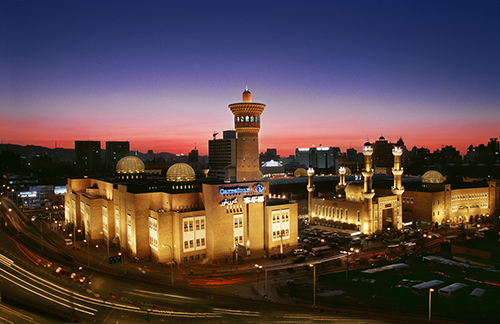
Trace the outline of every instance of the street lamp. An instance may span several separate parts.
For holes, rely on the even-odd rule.
[[[265,284],[265,295],[267,296],[268,291],[266,290],[268,290],[267,285],[267,268],[265,268],[261,265],[257,264],[255,264],[255,267],[258,268],[258,279],[260,276],[260,270],[263,269],[264,269],[265,275],[264,274]],[[259,278],[258,281],[256,282],[259,282]]]
[[[162,247],[168,247],[170,248],[171,256],[170,269],[171,267],[171,285],[174,286],[173,271],[173,250],[171,246],[167,244],[163,244]]]
[[[88,267],[90,267],[90,263],[89,250],[89,241],[86,239],[84,239],[84,241],[87,245],[87,253]]]
[[[346,281],[348,278],[349,262],[349,256],[350,252],[352,252],[357,254],[359,251],[359,249],[354,249],[353,247],[349,247],[351,248],[346,251],[347,255],[346,262]]]
[[[109,232],[107,232],[106,235],[107,251],[107,257],[109,260]],[[103,235],[103,240],[104,238],[104,233],[102,232],[99,233],[102,235]]]
[[[280,230],[280,255],[281,263],[283,263],[283,238],[284,230]]]
[[[316,305],[316,271],[315,264],[310,264],[309,266],[313,268],[313,307],[317,306]]]
[[[431,288],[429,290],[429,306],[428,321],[431,321],[431,300],[432,292],[434,292],[434,290],[435,289]]]
[[[257,283],[259,283],[260,279],[260,270],[262,269],[262,265],[256,264],[255,265],[256,269],[257,267],[257,275],[258,273],[257,279]]]

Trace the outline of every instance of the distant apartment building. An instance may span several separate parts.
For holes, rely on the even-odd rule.
[[[398,147],[402,148],[403,153],[402,160],[405,161],[406,148],[402,139],[401,138],[395,143],[391,143],[382,136],[373,144],[373,154],[372,158],[374,167],[375,174],[384,174],[388,175],[393,174],[391,170],[393,165],[393,156],[392,151],[394,147]]]
[[[320,147],[300,148],[295,149],[295,155],[296,161],[303,165],[310,166],[319,169],[338,168],[335,164],[336,159],[341,158],[341,151],[339,147],[328,147],[318,146]]]
[[[214,139],[209,141],[209,176],[212,177],[223,180],[233,180],[236,174],[236,130],[227,130],[223,132],[223,139],[216,139],[216,134],[214,135]]]
[[[95,174],[101,172],[101,145],[100,141],[75,141],[75,162],[77,171],[82,174],[87,176],[91,174]]]
[[[130,146],[128,141],[107,141],[106,144],[106,148],[105,163],[107,171],[114,171],[116,167],[116,163],[121,159],[126,156],[130,156]]]

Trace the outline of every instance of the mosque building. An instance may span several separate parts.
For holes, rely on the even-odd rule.
[[[309,211],[312,223],[325,224],[360,231],[366,234],[372,234],[388,229],[401,230],[403,225],[402,212],[402,203],[401,196],[404,191],[401,180],[403,172],[401,165],[401,157],[402,151],[400,147],[393,147],[394,166],[392,170],[394,177],[394,183],[391,194],[381,196],[375,195],[375,191],[372,187],[372,178],[374,174],[372,163],[373,149],[371,143],[367,142],[363,146],[364,168],[362,172],[363,180],[355,180],[347,183],[345,179],[346,170],[343,166],[339,168],[340,181],[337,186],[337,194],[328,197],[319,195],[318,197],[309,197],[310,204]],[[314,191],[313,178],[314,172],[310,168],[308,172],[309,178],[308,191]]]
[[[489,179],[466,182],[460,186],[452,187],[451,183],[444,183],[444,178],[438,171],[429,171],[421,177],[410,177],[405,180],[421,184],[412,186],[412,190],[404,189],[402,180],[403,170],[401,165],[402,147],[397,145],[392,148],[393,161],[392,174],[392,185],[390,189],[379,188],[373,189],[372,182],[375,173],[372,165],[372,158],[373,148],[368,141],[363,147],[364,167],[361,177],[357,177],[352,181],[346,182],[346,168],[340,167],[338,171],[340,177],[334,194],[330,193],[318,193],[316,198],[311,194],[314,190],[313,180],[314,170],[308,170],[309,212],[312,223],[334,227],[360,231],[366,234],[373,234],[388,230],[401,230],[407,224],[429,227],[467,226],[484,223],[494,223],[498,228],[498,221],[500,214],[500,181]]]
[[[176,262],[181,263],[199,260],[227,260],[236,256],[245,257],[268,256],[296,246],[298,233],[298,208],[296,202],[270,195],[269,183],[261,180],[259,165],[258,133],[260,129],[260,120],[265,104],[251,102],[251,93],[247,89],[243,94],[243,102],[230,104],[229,108],[233,114],[237,138],[236,169],[236,182],[198,180],[191,166],[183,163],[174,164],[167,171],[166,178],[146,174],[144,164],[139,158],[132,156],[123,157],[117,164],[115,180],[86,178],[68,179],[65,200],[65,222],[76,224],[76,228],[83,231],[87,240],[92,243],[116,244],[130,257],[162,263]]]

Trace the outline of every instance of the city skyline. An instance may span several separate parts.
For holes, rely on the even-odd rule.
[[[486,144],[491,137],[497,137],[500,118],[500,3],[485,0],[478,4],[471,1],[423,1],[412,3],[394,1],[341,3],[288,1],[240,3],[222,1],[211,3],[200,1],[175,2],[91,1],[6,1],[1,3],[0,64],[1,143],[55,147],[74,148],[74,140],[128,141],[132,150],[186,154],[196,146],[202,155],[208,155],[208,142],[214,133],[235,127],[228,104],[241,101],[241,94],[246,87],[252,92],[253,101],[265,103],[267,107],[261,118],[260,151],[275,147],[281,156],[294,155],[295,148],[321,145],[360,149],[367,140],[374,142],[381,136],[394,143],[400,136],[408,147],[426,147],[433,151],[444,145],[454,145],[464,156],[469,145]]]

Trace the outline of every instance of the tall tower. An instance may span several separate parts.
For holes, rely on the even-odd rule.
[[[366,142],[363,147],[362,152],[364,156],[364,169],[362,172],[364,179],[364,189],[362,195],[364,199],[365,207],[365,212],[366,218],[364,222],[366,227],[361,230],[364,232],[372,233],[378,229],[374,229],[373,209],[373,205],[372,203],[375,193],[372,187],[372,179],[374,172],[372,166],[372,159],[373,149],[370,142]]]
[[[315,186],[313,182],[313,177],[315,173],[315,172],[312,166],[309,166],[308,171],[307,169],[308,182],[307,186],[308,196],[308,208],[309,220],[311,223],[312,219],[313,213],[313,208],[312,201],[314,194]]]
[[[394,194],[397,195],[397,205],[395,218],[396,222],[392,225],[397,229],[402,229],[402,195],[404,191],[404,187],[402,186],[402,182],[401,178],[403,173],[403,169],[401,166],[401,155],[403,154],[403,150],[400,146],[395,146],[392,151],[392,153],[394,156],[394,166],[392,170],[394,177],[394,184],[391,189]]]
[[[258,135],[260,128],[260,116],[266,106],[265,104],[252,102],[251,97],[251,93],[247,88],[243,93],[243,101],[240,103],[233,103],[228,106],[234,116],[235,129],[237,134],[236,156],[237,160],[236,167],[236,179],[238,182],[260,180],[259,159],[259,150]]]

